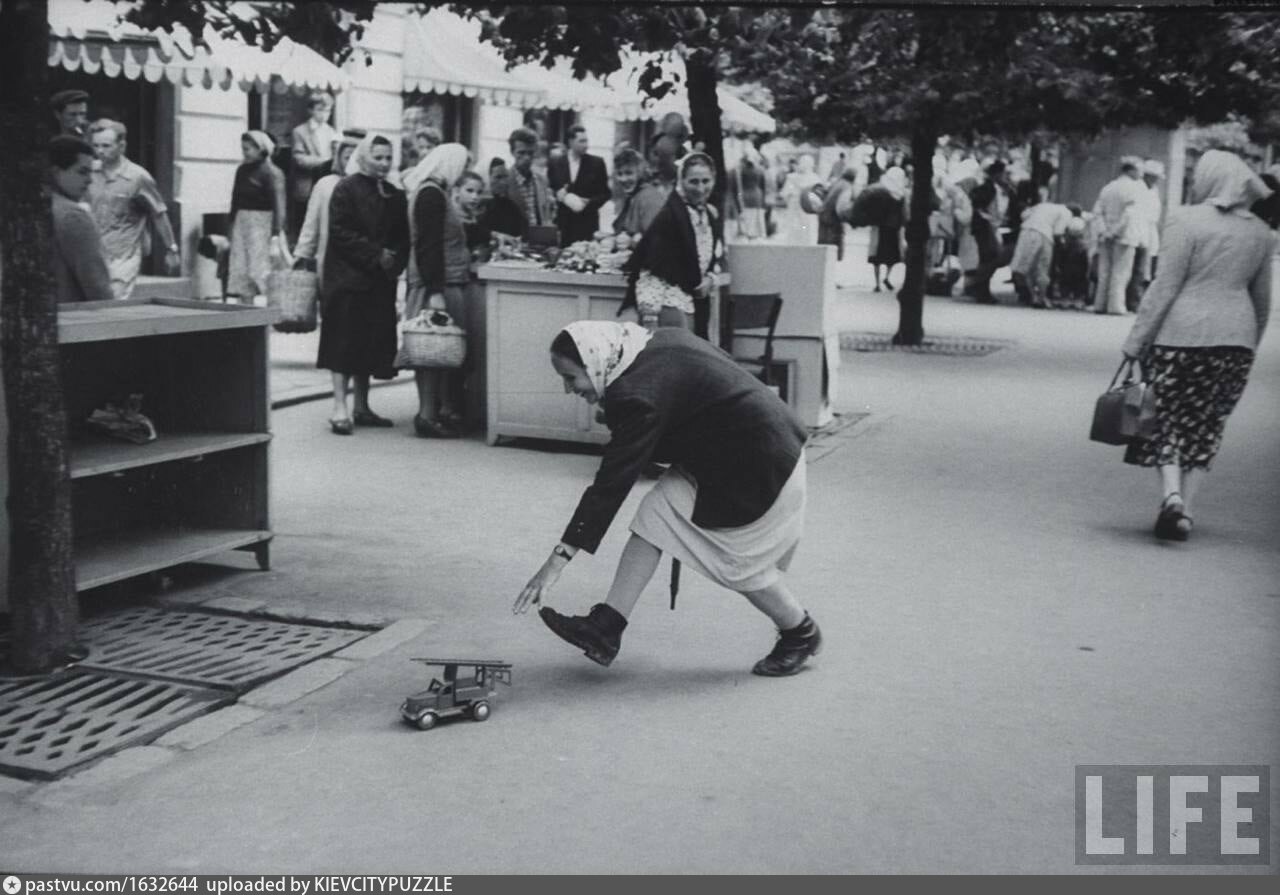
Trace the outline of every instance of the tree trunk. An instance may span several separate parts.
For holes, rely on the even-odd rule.
[[[0,4],[0,94],[0,160],[0,246],[3,276],[0,286],[0,341],[8,419],[10,561],[9,602],[12,619],[12,664],[23,673],[43,673],[65,659],[74,644],[78,623],[72,548],[71,490],[67,454],[67,420],[61,381],[51,234],[52,220],[46,184],[47,147],[52,123],[48,107],[48,8],[46,0],[3,0]]]
[[[690,53],[686,60],[686,86],[691,117],[690,125],[696,140],[705,142],[707,154],[714,160],[718,173],[711,201],[722,214],[723,219],[726,174],[721,123],[721,112],[717,91],[718,76],[716,71],[714,54],[702,51]]]
[[[894,344],[907,345],[920,345],[925,334],[922,325],[929,232],[929,217],[932,210],[933,188],[933,158],[938,136],[928,124],[922,124],[912,133],[911,150],[913,165],[913,183],[910,201],[910,217],[906,230],[907,239],[906,268],[903,284],[897,295],[900,308],[899,328],[893,339]]]

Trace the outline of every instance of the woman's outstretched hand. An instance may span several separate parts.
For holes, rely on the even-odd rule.
[[[513,605],[513,614],[525,614],[531,606],[540,605],[543,597],[548,594],[558,580],[567,560],[553,554],[546,561],[535,575],[529,581],[522,590]]]

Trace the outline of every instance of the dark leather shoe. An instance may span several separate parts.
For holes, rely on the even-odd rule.
[[[417,436],[425,438],[459,438],[459,433],[444,423],[438,420],[428,420],[415,415],[413,422],[415,432]]]
[[[820,651],[822,640],[820,630],[810,616],[806,613],[804,621],[794,628],[778,632],[779,636],[774,648],[769,655],[756,663],[752,670],[754,674],[765,676],[787,676],[795,674],[800,671],[806,661]]]
[[[371,411],[355,411],[352,416],[352,420],[355,426],[377,427],[382,428],[394,426],[394,422]]]
[[[545,606],[538,612],[546,625],[561,638],[582,650],[589,659],[607,667],[612,663],[620,648],[620,638],[627,624],[626,618],[606,604],[597,604],[589,610],[588,616],[569,616],[563,615]]]

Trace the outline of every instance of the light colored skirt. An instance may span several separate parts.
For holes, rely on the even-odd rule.
[[[232,229],[228,265],[228,293],[250,300],[260,294],[265,294],[269,275],[271,271],[270,246],[272,231],[273,213],[269,211],[241,210],[236,213]]]
[[[803,532],[806,497],[806,463],[803,451],[794,470],[771,507],[760,519],[743,527],[715,529],[701,528],[692,522],[697,485],[689,476],[675,466],[666,471],[641,502],[629,529],[639,537],[715,582],[737,592],[757,591],[775,584],[783,571],[787,570]]]
[[[765,209],[745,207],[740,210],[738,221],[738,237],[745,239],[761,239],[767,237],[766,228]]]

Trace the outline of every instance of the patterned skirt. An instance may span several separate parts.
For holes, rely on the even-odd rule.
[[[1208,471],[1221,443],[1226,421],[1243,393],[1254,357],[1252,349],[1231,346],[1201,347],[1179,347],[1155,345],[1143,359],[1143,369],[1154,390],[1156,405],[1156,432],[1151,440],[1129,444],[1124,457],[1126,463],[1143,466],[1179,465],[1184,469],[1200,468]]]

